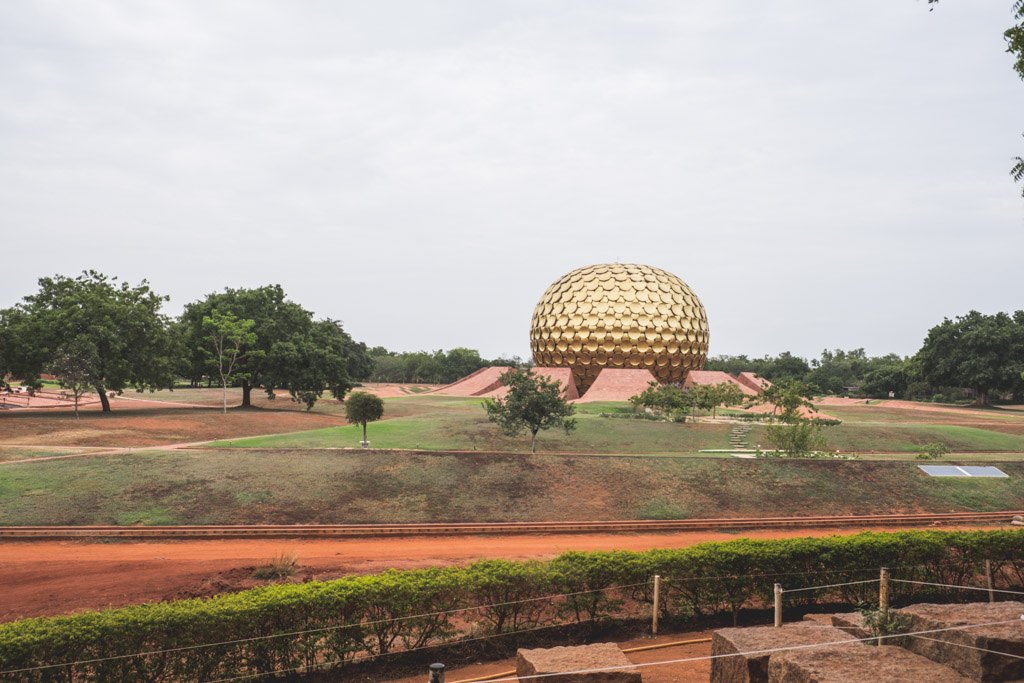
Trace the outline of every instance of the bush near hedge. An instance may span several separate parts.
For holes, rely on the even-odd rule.
[[[1003,584],[1024,584],[1024,531],[979,532],[906,532],[776,540],[739,540],[641,552],[569,552],[547,562],[486,560],[464,567],[385,572],[324,582],[277,585],[209,598],[158,603],[55,617],[25,619],[0,625],[0,679],[22,681],[198,681],[287,670],[328,670],[392,652],[555,625],[646,616],[651,608],[651,576],[663,576],[661,610],[666,621],[692,621],[769,605],[775,581],[790,589],[875,578],[879,567],[888,566],[896,578],[979,586],[984,560],[991,560]],[[864,584],[787,595],[787,606],[808,607],[821,603],[871,601],[878,585]],[[894,600],[921,598],[919,588],[894,583]],[[49,664],[67,665],[15,672]]]

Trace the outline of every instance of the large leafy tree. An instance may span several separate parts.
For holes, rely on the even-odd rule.
[[[254,340],[239,349],[240,358],[235,370],[242,389],[242,407],[250,407],[252,388],[262,387],[272,396],[275,389],[287,389],[293,397],[310,405],[325,389],[340,390],[350,380],[367,379],[372,366],[364,344],[357,343],[334,321],[314,322],[312,313],[286,297],[284,290],[278,284],[256,288],[226,289],[187,305],[179,321],[179,330],[187,350],[183,373],[196,383],[208,374],[208,341],[202,322],[216,311],[239,320],[252,320]]]
[[[977,405],[986,405],[991,391],[1007,391],[1019,389],[1021,372],[1024,368],[1024,311],[1018,311],[1011,316],[1005,313],[986,315],[973,310],[966,315],[944,321],[930,330],[916,357],[922,378],[933,386],[948,386],[967,387],[974,390]]]
[[[275,343],[268,354],[265,365],[264,386],[268,396],[273,396],[276,389],[286,389],[294,400],[305,404],[309,411],[326,390],[335,398],[341,401],[353,385],[349,370],[352,340],[337,321],[325,320],[312,323],[308,330],[294,335],[286,341]]]
[[[536,452],[536,439],[539,431],[557,427],[563,429],[567,434],[576,428],[576,420],[571,417],[574,413],[574,407],[565,399],[561,383],[530,372],[513,369],[502,374],[499,379],[509,390],[504,397],[485,399],[484,406],[489,420],[497,424],[506,435],[515,436],[527,430],[531,435],[531,452]]]
[[[107,391],[121,392],[128,387],[153,390],[170,387],[173,382],[178,350],[161,309],[167,298],[153,292],[145,280],[135,287],[92,270],[74,278],[59,275],[40,279],[38,292],[25,298],[13,308],[0,313],[0,353],[2,369],[30,383],[69,349],[88,349],[89,374],[100,397],[104,413],[111,411]]]

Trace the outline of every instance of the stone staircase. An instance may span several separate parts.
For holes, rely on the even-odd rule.
[[[750,447],[748,439],[752,426],[746,423],[734,425],[730,432],[729,437],[730,447],[736,449],[749,449]]]

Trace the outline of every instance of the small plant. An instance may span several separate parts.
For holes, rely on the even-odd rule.
[[[285,553],[281,554],[271,559],[265,564],[257,566],[252,574],[252,578],[258,580],[277,580],[287,578],[293,575],[298,567],[297,556]]]
[[[935,460],[950,453],[950,449],[944,444],[935,442],[927,444],[922,448],[922,452],[919,453],[914,457],[919,460]]]
[[[888,609],[884,610],[878,609],[871,605],[861,605],[858,610],[862,616],[863,624],[875,638],[900,634],[908,632],[911,622],[910,615]],[[867,644],[877,644],[878,640],[869,640]]]

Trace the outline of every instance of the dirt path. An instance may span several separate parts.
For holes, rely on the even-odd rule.
[[[282,553],[297,556],[301,569],[294,579],[328,579],[354,573],[369,573],[391,568],[407,568],[466,563],[485,558],[527,559],[548,558],[569,550],[589,551],[618,549],[637,550],[686,546],[705,541],[736,539],[741,535],[716,532],[682,532],[639,534],[581,534],[325,540],[273,539],[108,543],[60,542],[0,542],[0,585],[4,588],[0,605],[0,620],[65,613],[86,609],[187,597],[204,596],[256,586],[250,578],[252,568]],[[858,533],[853,530],[791,530],[745,532],[742,536],[759,539]]]

